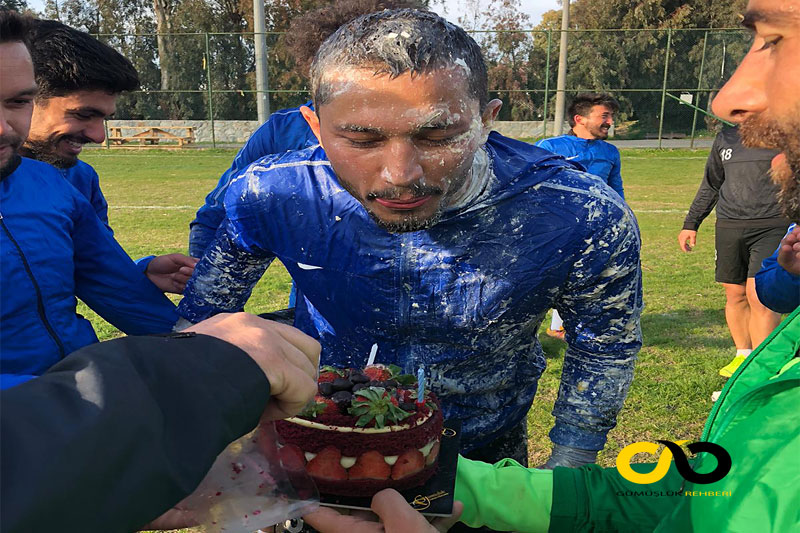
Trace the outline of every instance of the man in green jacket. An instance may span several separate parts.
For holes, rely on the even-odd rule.
[[[559,467],[552,471],[527,469],[507,459],[494,465],[459,459],[455,498],[465,504],[461,521],[473,527],[485,525],[497,531],[552,532],[646,532],[722,531],[727,532],[800,532],[800,427],[797,408],[800,404],[800,308],[793,313],[753,352],[726,384],[709,417],[700,441],[719,445],[731,456],[730,472],[713,483],[700,484],[687,481],[673,462],[663,477],[651,483],[639,484],[626,480],[617,469],[588,465],[576,469]],[[754,44],[737,70],[712,103],[717,115],[740,124],[744,144],[766,146],[782,151],[772,162],[772,177],[781,188],[781,203],[786,216],[800,223],[800,92],[800,0],[750,0],[743,24],[754,32]],[[383,525],[368,522],[324,508],[306,518],[311,525],[326,533],[365,533],[375,531],[437,531],[433,526],[416,524],[393,529],[397,517],[411,510],[395,503],[389,510],[375,506]],[[712,473],[718,464],[714,455],[700,452],[689,464],[695,473]],[[652,472],[657,465],[634,465],[638,473]],[[375,499],[387,498],[384,490]]]

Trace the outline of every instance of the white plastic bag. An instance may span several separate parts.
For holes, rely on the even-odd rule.
[[[286,520],[299,517],[316,509],[319,501],[317,489],[305,470],[289,470],[282,464],[278,450],[280,439],[272,422],[262,422],[256,430],[232,443],[222,452],[196,491],[182,502],[180,507],[189,511],[207,533],[250,533]]]

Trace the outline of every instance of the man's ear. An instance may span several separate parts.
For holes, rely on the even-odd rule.
[[[491,129],[493,123],[496,119],[502,107],[502,101],[498,99],[493,99],[487,103],[486,107],[482,114],[482,121],[485,128]]]
[[[322,146],[322,141],[320,131],[320,125],[318,115],[307,106],[301,106],[300,111],[319,143],[324,149],[324,146]]]

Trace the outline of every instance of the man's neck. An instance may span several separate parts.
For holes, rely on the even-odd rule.
[[[447,210],[456,210],[470,203],[483,192],[492,176],[488,155],[484,147],[480,147],[473,157],[473,162],[470,168],[468,178],[456,193],[452,197]]]
[[[569,131],[569,134],[588,141],[597,140],[596,138],[587,131],[584,131],[580,129],[576,132],[574,128]]]

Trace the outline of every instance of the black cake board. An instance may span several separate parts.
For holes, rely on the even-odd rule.
[[[428,516],[451,516],[453,507],[455,482],[460,440],[461,420],[444,421],[440,445],[439,462],[437,471],[423,486],[410,489],[400,492],[411,506],[422,514]],[[320,494],[320,503],[325,506],[355,509],[370,510],[371,498],[361,497],[350,497],[324,494]]]

